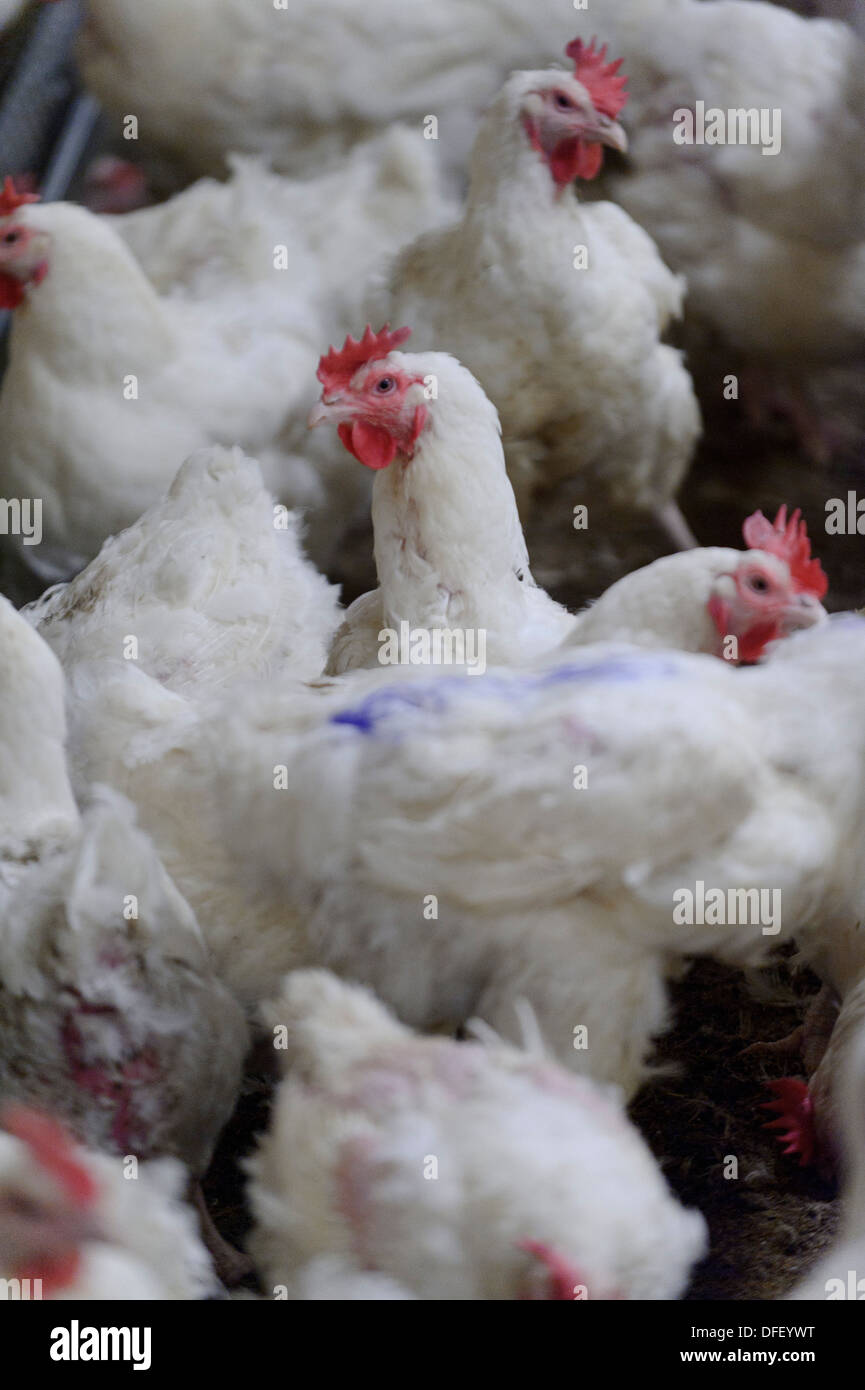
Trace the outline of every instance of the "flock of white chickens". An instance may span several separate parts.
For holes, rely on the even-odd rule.
[[[78,58],[83,77],[150,176],[181,190],[138,210],[105,215],[73,202],[42,203],[12,178],[0,192],[0,307],[11,310],[8,367],[0,385],[0,494],[36,523],[2,539],[47,590],[22,611],[0,596],[0,1281],[34,1281],[46,1299],[207,1299],[245,1279],[265,1298],[308,1300],[674,1299],[708,1247],[704,1217],[678,1203],[624,1107],[650,1073],[653,1040],[671,1024],[668,985],[696,955],[750,968],[788,942],[820,977],[838,1022],[812,1079],[778,1087],[779,1127],[802,1158],[841,1165],[845,1205],[841,1240],[791,1296],[820,1299],[865,1256],[865,620],[826,614],[832,543],[793,512],[742,517],[745,548],[697,547],[676,497],[703,429],[687,356],[665,339],[682,318],[688,344],[721,342],[787,393],[794,418],[819,446],[806,383],[865,340],[865,48],[852,27],[755,0],[496,0],[86,0]],[[574,614],[536,584],[522,528],[542,491],[574,479],[590,531],[622,505],[653,516],[674,552],[626,576]],[[252,1230],[244,1252],[227,1245],[209,1217],[199,1185],[241,1093],[251,1047],[273,1067],[274,1109],[247,1167]],[[783,147],[675,145],[672,116],[695,105],[781,111]],[[349,532],[371,514],[377,587],[343,608],[328,576]],[[675,904],[712,891],[726,908],[682,917]],[[780,902],[770,920],[741,908]]]

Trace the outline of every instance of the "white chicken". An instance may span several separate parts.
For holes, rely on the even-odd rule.
[[[259,466],[239,450],[214,447],[199,451],[183,464],[169,489],[133,526],[105,543],[97,558],[71,583],[53,588],[23,612],[59,657],[75,687],[71,704],[74,721],[79,699],[100,698],[99,680],[86,675],[101,662],[116,662],[115,680],[137,693],[142,718],[146,716],[148,695],[153,696],[153,715],[182,708],[179,697],[193,697],[243,678],[289,669],[302,680],[318,675],[340,615],[337,592],[304,558],[299,517],[275,502],[263,484]],[[103,741],[110,743],[110,729],[106,727]]]
[[[287,246],[289,269],[280,271],[284,308],[309,303],[322,321],[341,327],[363,301],[367,280],[390,252],[412,238],[418,228],[442,221],[452,213],[453,202],[442,192],[434,150],[414,132],[394,125],[379,136],[364,142],[337,164],[303,178],[290,179],[272,174],[260,160],[231,155],[229,180],[201,179],[164,203],[111,220],[160,293],[199,297],[222,293],[235,267],[252,272],[260,254],[272,264],[274,248]]]
[[[252,4],[251,0],[186,0],[181,9],[171,0],[149,0],[145,7],[132,0],[87,0],[87,22],[77,51],[85,81],[115,118],[137,112],[143,139],[166,150],[195,172],[221,172],[226,152],[236,150],[265,154],[274,165],[293,173],[331,163],[364,136],[394,121],[421,122],[431,114],[437,118],[436,136],[444,159],[455,172],[461,170],[470,145],[473,120],[521,57],[546,62],[564,45],[574,24],[569,0],[477,0],[381,0],[362,8],[353,0],[319,0],[314,7],[296,0]]]
[[[0,1114],[0,1278],[19,1281],[19,1296],[63,1300],[189,1300],[206,1298],[218,1291],[207,1252],[196,1234],[193,1213],[180,1200],[183,1177],[180,1165],[167,1159],[140,1166],[78,1147],[55,1119],[31,1108],[9,1105]]]
[[[862,352],[865,324],[865,45],[844,23],[804,18],[758,0],[619,0],[605,7],[604,36],[624,58],[629,77],[628,164],[608,171],[603,188],[652,235],[667,263],[688,280],[688,322],[706,327],[782,383],[805,385],[818,366]],[[576,12],[576,27],[588,40],[598,20]]]
[[[856,1061],[865,1032],[865,928],[862,915],[852,916],[842,908],[834,918],[804,924],[796,936],[802,959],[823,981],[822,989],[810,1003],[803,1023],[784,1039],[755,1045],[754,1051],[771,1055],[800,1054],[809,1081],[790,1076],[768,1082],[774,1098],[764,1107],[777,1115],[765,1127],[774,1130],[787,1155],[798,1160],[800,1167],[814,1166],[825,1178],[836,1173],[840,1159],[853,1167],[856,1145],[848,1138],[851,1125],[848,1112],[852,1085],[849,1068],[862,1066]]]
[[[0,730],[3,772],[0,805],[0,1099],[36,1104],[64,1118],[83,1142],[103,1150],[145,1157],[171,1155],[181,1158],[197,1179],[205,1172],[221,1128],[233,1110],[248,1042],[243,1015],[215,973],[192,911],[166,873],[150,841],[136,826],[133,807],[109,788],[93,789],[80,816],[72,798],[64,752],[63,676],[58,661],[21,615],[0,599],[0,629],[4,652]],[[35,807],[34,771],[50,770],[42,789],[41,815]]]
[[[510,1036],[514,997],[529,997],[550,1047],[563,1064],[633,1090],[644,1076],[648,1040],[666,1024],[665,975],[684,956],[707,953],[744,965],[814,922],[827,933],[862,916],[862,780],[848,775],[865,751],[858,709],[865,624],[832,622],[789,640],[763,664],[738,670],[705,656],[601,647],[574,652],[569,664],[538,673],[492,671],[481,680],[359,672],[330,690],[258,689],[211,719],[212,759],[220,762],[214,798],[224,819],[224,836],[253,901],[292,907],[296,940],[281,946],[288,964],[306,960],[368,984],[412,1027],[455,1026],[476,1014]]]
[[[570,615],[534,583],[511,485],[505,471],[497,413],[472,375],[453,358],[441,353],[407,354],[397,351],[409,330],[373,334],[369,328],[357,344],[350,337],[341,351],[322,358],[318,374],[324,388],[320,405],[311,413],[310,424],[337,423],[342,442],[359,461],[376,471],[372,508],[379,589],[358,599],[350,608],[331,655],[329,669],[338,672],[356,665],[377,665],[380,629],[397,628],[403,619],[424,628],[484,630],[488,660],[505,662],[513,653],[525,660],[558,644],[574,624]]]
[[[197,1178],[205,1174],[220,1130],[232,1111],[239,1088],[248,1035],[240,1012],[214,973],[192,911],[166,875],[151,844],[135,826],[133,811],[121,796],[103,789],[83,815],[78,842],[70,849],[45,855],[37,862],[3,863],[0,873],[0,1098],[29,1102],[61,1115],[83,1142],[106,1151],[145,1157],[168,1154],[181,1158]]]
[[[804,18],[759,0],[608,0],[583,12],[565,0],[384,0],[359,8],[355,0],[289,0],[279,8],[236,0],[186,0],[181,13],[173,0],[91,0],[80,54],[87,81],[117,117],[136,111],[151,139],[185,158],[196,170],[217,168],[231,148],[263,152],[289,169],[317,167],[388,121],[438,119],[440,155],[457,174],[463,173],[475,119],[514,66],[552,63],[576,30],[586,42],[597,32],[624,61],[630,80],[629,163],[610,177],[611,194],[652,236],[670,267],[687,275],[689,319],[701,318],[754,358],[801,375],[803,367],[861,346],[865,316],[865,146],[865,47],[847,24]],[[708,110],[781,112],[781,153],[765,158],[758,143],[674,144],[675,112]]]
[[[67,666],[72,718],[72,756],[80,781],[108,781],[133,799],[170,872],[195,910],[223,977],[251,1013],[272,988],[273,976],[304,963],[323,963],[365,979],[417,1026],[461,1021],[482,1002],[498,1027],[523,979],[536,982],[535,1006],[551,1018],[550,1040],[578,1068],[588,1060],[570,1047],[583,1004],[593,1021],[591,1068],[630,1087],[641,1078],[648,1037],[663,1024],[666,954],[712,948],[711,933],[673,926],[669,893],[645,939],[633,939],[624,922],[640,920],[646,906],[631,885],[631,865],[692,853],[692,878],[706,847],[765,809],[766,788],[748,781],[761,762],[762,731],[743,714],[737,676],[714,659],[680,671],[676,654],[611,656],[605,647],[564,654],[558,669],[488,675],[482,680],[417,679],[417,670],[354,672],[348,681],[303,686],[315,663],[294,650],[309,582],[299,557],[284,571],[264,565],[248,585],[249,561],[226,573],[202,562],[202,547],[231,554],[235,525],[256,545],[254,527],[229,505],[211,514],[196,497],[221,487],[202,458],[187,464],[173,498],[113,544],[114,564],[96,564],[32,614]],[[563,981],[561,956],[586,951],[634,1002],[631,1031]],[[119,654],[139,604],[150,609],[147,670]],[[575,792],[570,768],[587,759],[596,741],[606,750],[593,796]],[[682,767],[712,764],[699,798],[666,758],[665,747],[678,749]],[[649,788],[670,811],[647,821],[641,802],[626,810],[633,786]],[[174,543],[184,523],[200,506],[206,518],[192,548]],[[749,927],[733,932],[742,955],[759,954],[762,934]],[[284,640],[278,615],[291,607],[292,584],[298,585],[293,640]],[[611,929],[594,894],[616,880],[610,909],[621,926]],[[422,922],[422,899],[436,897],[445,922]],[[319,653],[335,617],[322,580],[323,617]],[[244,690],[242,675],[269,674],[269,686]],[[576,1012],[563,1043],[558,1007]],[[525,913],[538,922],[527,957]],[[170,556],[157,539],[172,511],[176,525],[165,530]],[[772,824],[755,855],[770,854]],[[190,650],[206,653],[199,675]],[[172,628],[198,638],[174,643]],[[262,530],[269,525],[266,497],[261,504]],[[245,604],[233,601],[236,580]]]
[[[746,553],[715,547],[664,558],[614,584],[590,609],[574,618],[535,584],[503,454],[497,414],[475,378],[456,359],[440,353],[409,354],[399,350],[409,331],[367,333],[357,342],[350,338],[338,354],[332,349],[318,364],[323,398],[310,417],[310,424],[336,423],[344,446],[374,473],[372,509],[379,588],[355,600],[332,644],[327,671],[336,675],[356,667],[377,667],[392,654],[390,634],[419,632],[463,633],[463,650],[490,663],[524,664],[560,646],[606,640],[708,652],[735,660],[755,661],[770,641],[825,618],[820,601],[828,587],[818,561],[812,561],[804,524],[782,510],[773,527],[758,512],[745,523]],[[401,654],[411,660],[410,637]]]
[[[772,643],[827,619],[821,601],[829,586],[818,560],[811,559],[806,527],[797,510],[788,520],[786,506],[782,506],[772,524],[758,511],[744,521],[743,533],[747,549],[743,552],[724,547],[707,547],[664,557],[614,583],[596,602],[576,616],[575,626],[563,644],[564,648],[613,639],[644,647],[667,648],[713,654],[733,664],[757,661]]]
[[[405,1287],[381,1273],[358,1269],[355,1261],[327,1255],[311,1259],[292,1279],[292,1300],[297,1301],[412,1301],[417,1297]]]
[[[164,492],[186,455],[208,444],[243,445],[265,453],[273,485],[284,500],[313,510],[327,503],[330,544],[339,540],[338,516],[350,519],[362,493],[356,476],[338,463],[335,478],[299,452],[295,441],[312,398],[317,345],[357,307],[366,276],[382,257],[438,218],[441,200],[431,154],[420,137],[396,129],[354,152],[345,167],[309,180],[291,182],[271,174],[255,160],[240,161],[227,184],[205,181],[161,206],[117,218],[100,218],[71,203],[32,205],[8,183],[0,202],[0,302],[14,313],[9,364],[0,395],[0,485],[5,496],[41,499],[41,543],[19,545],[22,558],[44,579],[66,578],[94,555],[105,537],[127,526]],[[343,231],[349,209],[352,235]]]
[[[811,1002],[803,1024],[787,1038],[756,1048],[771,1053],[800,1050],[806,1070],[814,1063],[808,1082],[792,1076],[769,1082],[773,1099],[763,1107],[777,1114],[765,1127],[774,1130],[786,1156],[797,1157],[800,1167],[814,1166],[825,1178],[834,1176],[845,1147],[845,1090],[844,1075],[850,1054],[856,1050],[865,1030],[865,956],[862,921],[835,923],[831,932],[804,928],[797,937],[804,959],[825,981],[820,992]]]
[[[328,1254],[361,1274],[378,1273],[423,1300],[674,1298],[682,1291],[691,1266],[704,1251],[705,1227],[700,1214],[684,1211],[672,1197],[644,1143],[629,1124],[619,1101],[585,1080],[569,1076],[545,1059],[493,1041],[486,1046],[412,1035],[368,991],[341,983],[325,971],[300,971],[286,979],[281,998],[265,1011],[284,1070],[269,1131],[250,1165],[252,1205],[257,1224],[250,1244],[266,1285],[287,1287],[289,1298],[309,1262]]]
[[[0,863],[29,862],[35,857],[71,845],[79,833],[79,815],[69,782],[64,745],[67,731],[63,674],[57,658],[4,597],[0,596],[0,647],[3,653],[0,675]]]
[[[461,219],[445,229],[426,233],[398,257],[383,302],[390,320],[412,324],[418,348],[451,352],[476,376],[499,411],[509,471],[524,510],[534,483],[573,477],[605,495],[619,503],[653,511],[679,548],[695,543],[673,500],[700,434],[700,415],[690,378],[679,352],[660,338],[682,309],[683,283],[667,270],[649,236],[621,208],[610,202],[580,203],[574,180],[592,180],[601,169],[603,146],[626,149],[625,133],[616,119],[627,99],[618,63],[605,63],[604,52],[578,42],[567,46],[574,68],[513,72],[482,121],[473,152],[467,205]]]
[[[254,1007],[263,997],[262,979],[274,980],[269,955],[275,948],[284,971],[285,913],[279,904],[267,909],[260,923],[236,880],[223,844],[213,794],[212,752],[206,733],[206,698],[256,676],[314,679],[320,671],[339,615],[336,592],[303,557],[296,518],[273,505],[256,463],[235,450],[214,448],[195,455],[183,466],[165,499],[147,511],[133,527],[106,544],[99,556],[70,584],[51,591],[26,613],[65,665],[69,695],[70,755],[76,786],[83,790],[95,782],[108,783],[133,799],[168,871],[190,903],[217,956],[220,972],[243,1002]]]

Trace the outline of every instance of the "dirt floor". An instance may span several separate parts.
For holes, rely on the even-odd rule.
[[[838,1217],[834,1188],[784,1154],[773,1132],[763,1128],[774,1116],[760,1107],[770,1098],[765,1089],[766,1079],[803,1072],[798,1060],[741,1054],[750,1042],[782,1038],[802,1020],[804,992],[815,991],[818,982],[807,973],[796,980],[797,998],[783,962],[769,973],[780,999],[755,999],[753,989],[767,986],[763,978],[749,985],[739,972],[703,959],[673,991],[677,1022],[674,1030],[659,1042],[658,1061],[675,1069],[642,1089],[631,1110],[671,1183],[685,1204],[700,1207],[710,1227],[711,1252],[696,1269],[687,1297],[700,1300],[777,1298],[787,1292],[832,1237]],[[725,1169],[736,1171],[727,1161],[731,1155],[737,1160],[737,1177],[724,1177]]]

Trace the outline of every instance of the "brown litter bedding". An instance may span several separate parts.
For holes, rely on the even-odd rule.
[[[777,1298],[787,1292],[831,1239],[838,1217],[834,1190],[785,1154],[773,1133],[763,1127],[774,1116],[760,1107],[767,1100],[766,1079],[802,1071],[796,1059],[741,1054],[748,1043],[782,1038],[802,1020],[805,998],[817,991],[818,981],[806,971],[792,982],[783,963],[773,973],[780,985],[781,1000],[756,998],[741,972],[702,959],[673,990],[677,1026],[658,1045],[658,1061],[675,1069],[642,1089],[631,1112],[662,1164],[668,1180],[686,1204],[699,1206],[710,1225],[710,1253],[696,1271],[687,1297],[700,1300]],[[737,1159],[738,1177],[725,1179],[724,1172],[729,1155]]]

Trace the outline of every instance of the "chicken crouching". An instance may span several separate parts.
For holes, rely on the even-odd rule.
[[[646,1146],[626,1120],[621,1101],[586,1080],[569,1076],[540,1053],[527,1054],[494,1039],[486,1045],[420,1037],[398,1023],[370,993],[322,971],[301,971],[287,977],[281,998],[265,1011],[285,1071],[269,1132],[250,1166],[256,1227],[251,1243],[267,1286],[303,1287],[309,1265],[327,1256],[351,1272],[384,1275],[409,1297],[436,1300],[675,1298],[704,1247],[705,1227],[698,1213],[684,1211],[670,1194]],[[523,1009],[527,1030],[532,1031],[531,1012]]]
[[[215,977],[193,913],[163,869],[150,842],[136,826],[131,806],[120,796],[103,787],[83,815],[78,842],[35,863],[5,864],[0,875],[0,1100],[37,1105],[61,1117],[85,1144],[120,1155],[179,1157],[197,1177],[206,1171],[217,1136],[234,1106],[248,1037],[240,1009]]]

